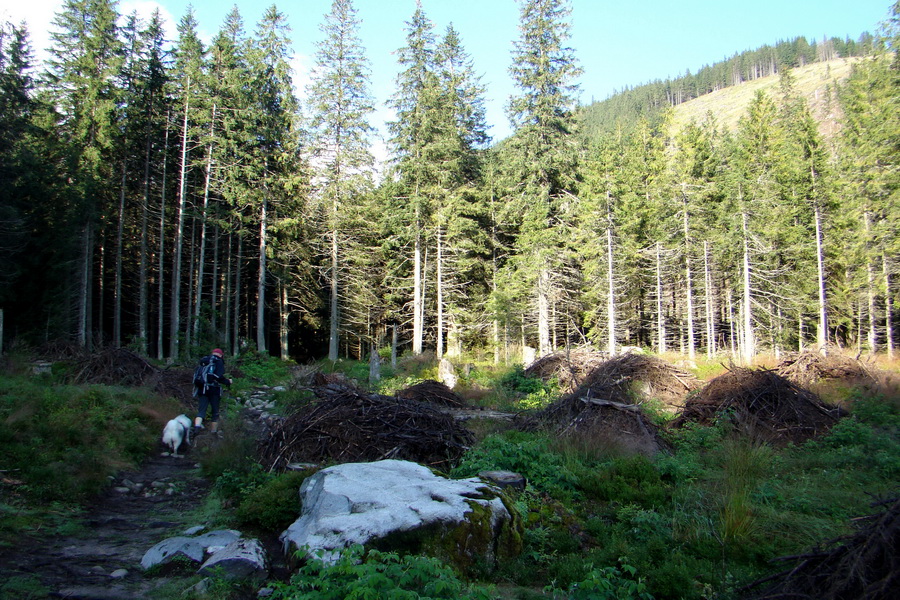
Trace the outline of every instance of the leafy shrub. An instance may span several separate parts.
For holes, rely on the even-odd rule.
[[[290,471],[285,473],[272,476],[262,483],[255,486],[245,493],[237,508],[236,516],[241,524],[258,527],[267,531],[278,531],[283,530],[299,517],[301,506],[299,495],[299,488],[305,478],[313,473],[313,471]]]
[[[637,569],[620,561],[620,565],[591,570],[586,579],[570,585],[562,597],[558,590],[551,588],[554,598],[565,598],[569,600],[653,600],[653,596],[647,590],[647,586],[643,579],[637,577]]]
[[[545,388],[545,384],[540,378],[526,376],[522,365],[517,365],[500,378],[498,382],[503,389],[525,396],[532,394],[540,393]]]
[[[289,367],[292,363],[280,359],[267,354],[262,354],[251,350],[241,354],[241,355],[234,365],[239,368],[245,379],[271,385],[288,379],[290,375]],[[242,380],[238,378],[234,382],[239,385]]]
[[[287,584],[276,584],[272,600],[330,600],[390,598],[400,600],[459,599],[488,600],[494,597],[487,589],[468,585],[458,579],[451,569],[436,559],[411,555],[401,557],[394,553],[387,553],[371,550],[367,552],[358,544],[343,551],[335,564],[329,565],[315,558],[302,567]]]
[[[660,473],[648,459],[642,455],[615,458],[599,468],[585,471],[579,481],[579,485],[588,497],[600,500],[639,504],[643,506],[655,506],[664,502],[668,494],[667,488],[661,479]]]
[[[266,483],[271,476],[257,463],[248,463],[244,468],[225,469],[215,478],[214,491],[226,501],[239,502],[247,495]]]
[[[461,462],[451,473],[457,477],[472,477],[485,470],[509,470],[524,475],[531,487],[554,494],[570,495],[576,491],[577,478],[566,465],[565,457],[550,449],[550,440],[542,435],[510,431],[487,436],[479,446],[471,450],[464,455]]]

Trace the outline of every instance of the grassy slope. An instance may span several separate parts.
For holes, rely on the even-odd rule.
[[[779,76],[775,75],[719,90],[682,104],[675,108],[673,123],[676,131],[692,120],[700,123],[704,120],[708,112],[712,112],[720,126],[728,130],[735,130],[739,120],[746,112],[747,108],[757,91],[761,90],[771,97],[778,96]],[[860,59],[838,59],[827,62],[816,63],[793,70],[797,89],[809,102],[815,117],[821,124],[821,130],[824,135],[831,136],[838,131],[837,121],[839,117],[837,100],[834,95],[835,84],[841,84],[849,77],[853,62]],[[831,85],[831,102],[827,89]]]

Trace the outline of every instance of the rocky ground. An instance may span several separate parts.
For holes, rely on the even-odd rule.
[[[158,450],[135,472],[122,472],[115,479],[106,494],[91,507],[55,531],[38,531],[24,535],[14,547],[0,547],[0,600],[53,597],[83,600],[125,600],[159,598],[164,594],[159,587],[183,584],[185,589],[191,585],[190,573],[161,576],[143,573],[140,563],[145,552],[163,539],[184,533],[186,529],[198,525],[195,509],[203,504],[211,484],[202,475],[196,460],[196,448],[205,444],[219,443],[219,438],[204,432],[195,441],[195,447],[180,457],[168,456],[160,442]],[[272,557],[279,555],[277,539],[262,540]],[[243,409],[241,417],[253,421],[259,416]],[[36,593],[17,591],[34,587]]]

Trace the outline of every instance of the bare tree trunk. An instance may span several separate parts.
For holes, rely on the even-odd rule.
[[[211,307],[210,316],[210,327],[213,332],[217,332],[218,318],[218,303],[220,282],[219,267],[219,263],[220,229],[217,223],[214,226],[213,249],[213,263],[212,267],[210,307]]]
[[[885,322],[886,336],[887,356],[890,361],[894,358],[894,336],[892,316],[893,308],[891,282],[891,274],[889,261],[886,255],[882,254],[882,265],[885,289]]]
[[[419,194],[419,184],[417,180],[414,195],[415,209],[414,222],[415,232],[413,266],[414,272],[413,277],[414,281],[413,300],[413,331],[412,350],[414,355],[420,355],[423,350],[423,333],[424,300],[422,262],[421,220]]]
[[[157,267],[158,273],[158,279],[157,283],[158,291],[157,339],[157,359],[161,361],[164,357],[164,341],[165,319],[164,275],[165,215],[167,180],[167,162],[166,157],[168,149],[168,144],[170,116],[167,111],[165,134],[164,139],[163,164],[161,187],[158,263]]]
[[[188,267],[188,277],[186,299],[187,297],[187,304],[185,313],[187,317],[184,324],[184,331],[185,349],[189,351],[193,342],[192,332],[194,331],[193,322],[193,301],[196,278],[196,267],[197,257],[195,251],[197,247],[196,241],[197,231],[197,220],[192,218],[190,229],[191,233],[190,240],[188,247],[190,259]]]
[[[667,352],[666,343],[666,333],[664,307],[662,276],[661,251],[661,244],[657,241],[655,245],[656,271],[656,295],[657,317],[657,342],[658,352],[661,354]]]
[[[544,356],[551,353],[550,338],[549,331],[550,327],[549,306],[549,296],[550,278],[547,269],[542,267],[539,272],[537,280],[538,328],[538,352],[539,356]]]
[[[397,364],[398,344],[398,327],[395,322],[392,326],[392,333],[391,356],[391,363],[392,369],[396,369]]]
[[[732,356],[737,356],[737,335],[735,329],[735,323],[733,297],[733,292],[731,288],[731,282],[727,282],[728,284],[726,290],[726,299],[728,315],[730,352]]]
[[[329,332],[329,352],[328,357],[330,361],[336,361],[338,357],[339,339],[339,282],[338,271],[340,266],[339,261],[338,231],[335,224],[331,232],[331,262],[330,285],[330,304],[329,311],[330,315]],[[337,200],[334,201],[333,211],[336,216],[337,212]]]
[[[118,348],[121,344],[122,329],[121,325],[122,309],[122,275],[125,205],[127,170],[127,162],[123,157],[122,164],[122,175],[121,180],[117,228],[115,274],[114,291],[114,304],[113,327],[112,345]]]
[[[92,239],[93,235],[91,224],[89,220],[84,226],[82,231],[81,266],[79,276],[78,310],[77,325],[77,341],[80,346],[89,348],[90,338],[89,334],[90,322],[90,314],[92,309],[90,296],[91,268],[93,249]]]
[[[213,144],[210,140],[207,151],[207,159],[205,169],[205,176],[203,200],[200,222],[201,231],[194,306],[193,338],[198,339],[201,310],[203,287],[205,260],[207,227],[206,226],[212,175],[212,166]],[[212,106],[212,119],[210,125],[210,137],[212,140],[216,115],[216,104]]]
[[[287,360],[289,353],[288,343],[289,321],[289,317],[290,311],[288,301],[287,287],[283,280],[280,284],[281,291],[280,300],[280,356],[282,360]]]
[[[871,213],[867,208],[864,212],[864,226],[866,238],[865,248],[866,247],[867,296],[868,314],[868,343],[870,351],[874,354],[877,350],[878,342],[876,316],[876,284],[875,269],[872,258],[871,238]]]
[[[242,271],[243,255],[243,238],[239,235],[237,237],[237,258],[235,270],[234,289],[234,304],[233,327],[233,352],[236,356],[240,351],[240,327]]]
[[[97,297],[98,306],[97,313],[97,327],[88,326],[89,334],[96,329],[96,339],[99,340],[101,345],[104,343],[105,335],[104,326],[106,289],[105,285],[106,263],[106,244],[105,231],[101,221],[100,228],[99,241],[98,275],[97,288],[98,292]],[[93,272],[93,264],[91,267]],[[94,314],[92,310],[91,315]]]
[[[179,357],[181,272],[182,264],[184,218],[186,199],[188,146],[188,123],[190,88],[190,82],[188,78],[185,99],[181,153],[181,165],[175,235],[175,244],[171,290],[171,304],[169,356],[170,363]]]
[[[751,282],[748,219],[747,211],[742,211],[742,218],[743,246],[743,257],[742,261],[743,279],[742,318],[743,318],[742,357],[746,363],[750,363],[755,355],[755,339],[753,327],[751,289]]]
[[[612,202],[611,194],[607,191],[607,224],[606,228],[607,248],[607,274],[608,296],[607,316],[608,338],[608,353],[613,357],[616,353],[616,315],[614,285],[614,252]]]
[[[444,338],[443,334],[444,328],[443,297],[443,250],[442,229],[439,224],[436,233],[436,285],[437,321],[436,344],[436,356],[439,360],[444,354]]]
[[[817,283],[818,293],[818,307],[819,317],[817,341],[820,348],[825,349],[828,342],[828,321],[825,280],[824,251],[824,245],[821,207],[817,201],[814,207],[816,246],[817,270],[818,279]]]
[[[707,357],[712,358],[715,354],[717,350],[716,345],[715,313],[712,290],[713,286],[709,257],[709,245],[708,241],[704,241],[704,265],[705,297],[706,318],[707,352]]]
[[[692,278],[692,272],[690,264],[690,253],[691,249],[689,224],[688,205],[687,197],[682,191],[683,205],[683,225],[685,240],[685,264],[686,286],[686,315],[688,352],[690,360],[695,360],[696,356],[696,346],[693,315],[694,317],[693,301]]]
[[[267,197],[264,196],[260,210],[260,231],[259,254],[259,268],[257,290],[257,299],[256,322],[257,346],[258,353],[266,353],[265,308],[266,262],[267,230]]]
[[[230,350],[234,353],[234,347],[232,344],[231,327],[232,323],[231,315],[232,293],[232,249],[233,235],[227,234],[227,250],[224,267],[225,273],[223,294],[224,302],[223,312],[224,336],[226,345],[231,346]]]

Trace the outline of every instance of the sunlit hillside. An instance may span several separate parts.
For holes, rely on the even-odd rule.
[[[674,109],[674,124],[677,129],[693,120],[700,122],[711,112],[720,126],[730,130],[735,128],[759,89],[774,97],[778,94],[779,74],[746,82],[740,85],[725,88],[681,104]],[[810,64],[792,71],[798,91],[808,100],[816,118],[821,124],[821,130],[824,135],[831,136],[838,130],[839,108],[835,92],[837,85],[842,83],[849,77],[853,63],[862,59],[856,58],[848,58]]]

